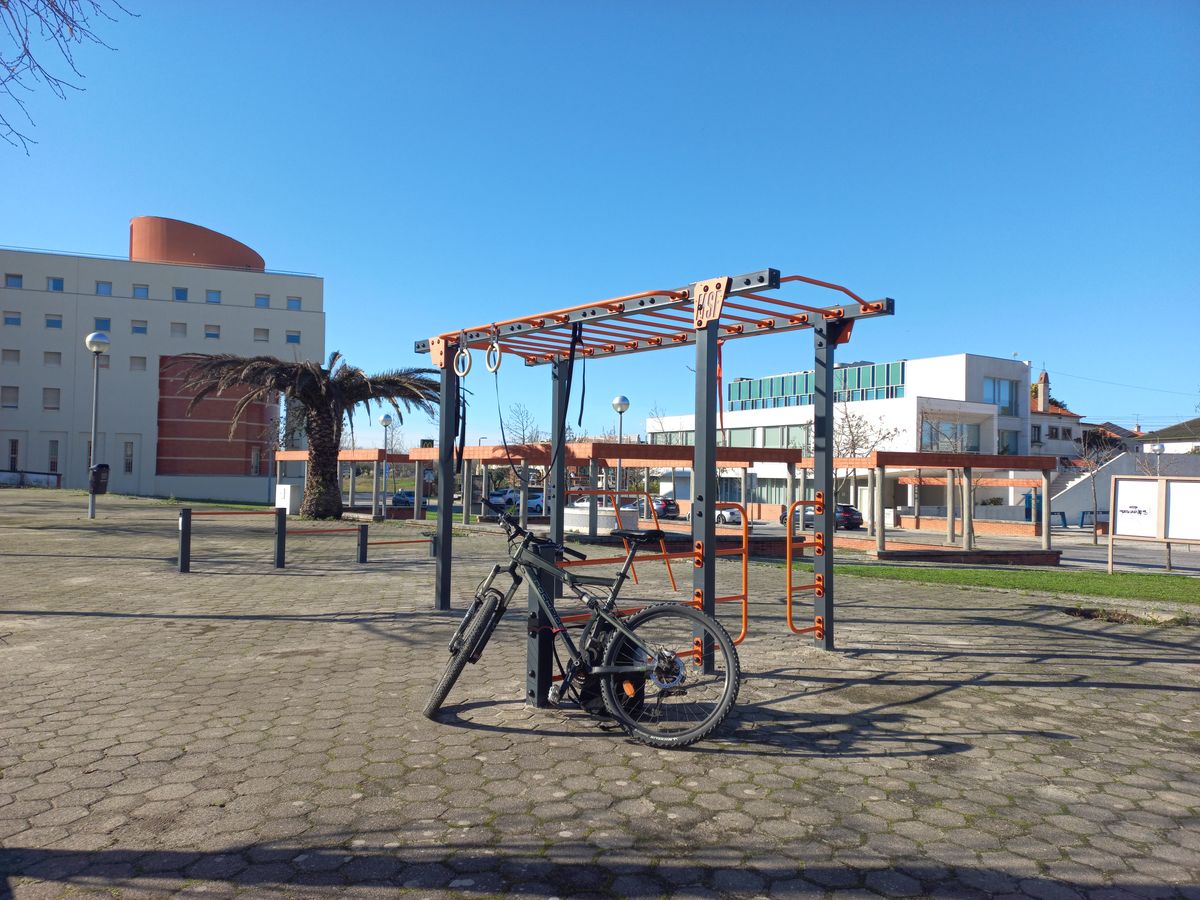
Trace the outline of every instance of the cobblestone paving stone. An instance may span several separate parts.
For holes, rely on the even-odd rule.
[[[1196,629],[1121,625],[1067,616],[1068,600],[1042,595],[838,579],[839,653],[823,653],[784,632],[780,568],[752,565],[752,623],[740,655],[746,676],[737,710],[719,736],[683,753],[652,751],[578,713],[528,710],[522,703],[525,639],[520,615],[510,615],[479,665],[467,668],[438,725],[419,716],[459,615],[430,612],[432,564],[417,548],[373,548],[374,562],[357,567],[350,535],[289,538],[289,569],[273,571],[267,518],[196,519],[192,575],[175,573],[175,510],[156,501],[101,497],[99,519],[88,523],[81,494],[7,490],[0,500],[0,897],[120,896],[677,896],[1200,897],[1200,640]],[[475,534],[455,542],[458,608],[503,547],[499,536]],[[662,569],[645,563],[631,595],[664,597]],[[722,589],[736,590],[737,566],[721,564]]]

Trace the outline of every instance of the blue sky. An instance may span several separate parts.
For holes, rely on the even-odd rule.
[[[136,17],[98,25],[111,47],[79,51],[86,90],[61,101],[43,90],[28,99],[37,125],[30,154],[0,148],[6,206],[0,244],[123,255],[129,217],[145,214],[182,218],[229,234],[260,251],[270,267],[324,276],[328,346],[369,370],[427,364],[411,351],[414,339],[511,316],[769,266],[845,284],[867,298],[895,297],[896,317],[862,323],[839,359],[878,361],[962,352],[1026,359],[1050,371],[1054,394],[1090,420],[1157,427],[1198,415],[1200,306],[1200,5],[1193,2],[979,3],[441,3],[211,2],[131,0]],[[687,413],[692,399],[690,353],[676,350],[590,364],[584,424],[594,432],[614,424],[609,398],[622,392],[632,399],[626,431],[638,430],[651,409]],[[732,342],[725,350],[726,378],[811,368],[811,338],[802,334]],[[549,373],[507,361],[501,371],[499,405],[523,403],[548,427]],[[472,438],[499,438],[493,381],[479,365],[467,381],[475,396],[468,422]],[[409,443],[435,430],[419,415],[402,428]]]

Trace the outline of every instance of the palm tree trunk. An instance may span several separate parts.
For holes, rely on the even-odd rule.
[[[320,519],[340,519],[343,509],[337,463],[340,440],[339,431],[329,410],[311,407],[306,410],[305,427],[308,444],[308,461],[304,497],[300,510],[301,517]]]

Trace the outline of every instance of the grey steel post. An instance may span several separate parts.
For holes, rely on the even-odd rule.
[[[275,513],[274,568],[281,569],[285,567],[286,547],[287,507],[276,507]]]
[[[379,521],[383,519],[383,511],[380,505],[381,494],[380,493],[380,478],[379,463],[376,459],[372,464],[372,520]]]
[[[519,517],[519,522],[522,528],[528,528],[529,477],[529,472],[528,461],[522,458],[520,469],[520,478],[521,484],[519,490],[519,500],[520,504]],[[545,496],[543,496],[543,505],[545,502]]]
[[[368,532],[369,526],[370,525],[363,523],[358,525],[357,544],[357,562],[363,564],[367,562]]]
[[[356,497],[357,463],[352,460],[349,465],[350,472],[348,500],[351,510],[355,507],[357,498]]]
[[[833,435],[835,346],[848,324],[845,320],[827,320],[820,318],[814,326],[814,412],[813,427],[814,461],[813,471],[814,489],[823,499],[823,513],[814,517],[819,538],[818,550],[824,551],[814,557],[814,579],[818,584],[814,601],[814,614],[823,622],[823,631],[816,632],[815,643],[825,650],[834,650],[834,588],[833,543],[836,500],[834,493],[834,448]]]
[[[463,525],[470,524],[471,515],[470,508],[470,502],[473,489],[474,477],[474,461],[470,459],[464,459],[463,464],[461,496],[462,494],[462,508],[461,515]]]
[[[554,543],[562,543],[565,537],[564,524],[564,513],[567,500],[566,419],[567,406],[569,399],[566,394],[567,361],[558,361],[552,365],[552,417],[550,442],[551,465],[547,477],[543,505],[549,516],[549,536]],[[557,588],[561,591],[561,583],[555,582]]]
[[[179,510],[179,537],[178,560],[178,570],[181,574],[190,572],[190,553],[192,509],[184,507]]]
[[[528,589],[528,615],[527,682],[526,705],[540,708],[549,706],[548,697],[554,673],[552,624],[538,603],[535,582],[548,597],[552,597],[557,581],[548,574],[539,571],[531,573]],[[546,562],[554,564],[556,554],[552,546],[540,546],[535,551]]]
[[[715,319],[696,331],[695,396],[695,438],[693,464],[692,505],[692,532],[693,550],[702,556],[702,565],[693,567],[693,596],[700,596],[702,611],[711,616],[715,614],[716,539],[715,524],[716,503],[718,499],[717,456],[717,438],[718,404],[722,400],[717,396],[716,371],[718,356],[718,324]],[[705,648],[707,657],[712,648]]]
[[[454,368],[452,350],[447,347],[445,363],[441,370],[438,458],[438,509],[437,528],[438,552],[435,577],[435,609],[448,611],[451,607],[453,526],[454,450],[456,435],[456,419],[455,412],[459,398],[459,378]]]
[[[1049,551],[1051,547],[1051,511],[1050,488],[1051,479],[1049,470],[1042,470],[1042,477],[1041,544],[1043,550]]]
[[[93,483],[92,472],[96,463],[97,451],[98,388],[98,375],[100,351],[93,351],[93,392],[91,416],[91,433],[89,464],[89,485],[88,518],[94,520],[96,507],[95,491]]]
[[[588,496],[588,536],[596,537],[598,529],[597,496],[592,494]],[[598,477],[599,469],[597,461],[593,458],[589,461],[588,474],[588,487],[592,490],[598,489],[599,483]]]

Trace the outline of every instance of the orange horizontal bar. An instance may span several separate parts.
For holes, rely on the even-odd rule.
[[[359,530],[355,527],[349,528],[319,529],[299,529],[293,530],[289,529],[286,534],[290,535],[318,534],[335,533],[356,532]]]
[[[368,546],[385,545],[405,544],[428,543],[432,543],[432,539],[415,539],[413,540],[402,540],[380,541],[368,541]]]
[[[869,303],[843,286],[799,275],[780,277],[780,284],[797,281],[842,292],[853,299],[862,306],[869,306]]]

